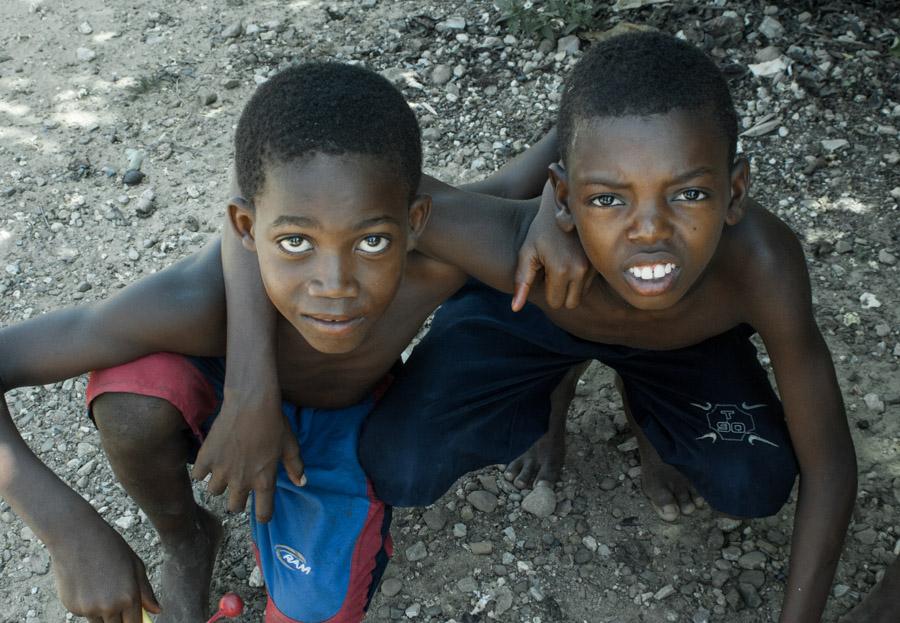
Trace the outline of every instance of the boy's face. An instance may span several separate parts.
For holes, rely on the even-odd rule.
[[[666,309],[678,302],[700,278],[715,252],[725,224],[737,224],[743,213],[742,203],[748,186],[747,164],[742,160],[730,169],[728,161],[728,144],[708,115],[681,110],[659,115],[600,118],[579,123],[565,169],[553,167],[560,226],[566,229],[576,228],[587,256],[612,289],[632,307],[647,310]]]
[[[407,254],[426,221],[430,205],[427,198],[417,198],[410,207],[408,189],[398,182],[396,172],[374,157],[353,154],[341,155],[314,154],[310,157],[266,167],[264,187],[254,200],[255,212],[234,204],[230,208],[233,223],[245,245],[257,252],[262,280],[272,303],[314,349],[326,353],[347,353],[357,348],[393,300],[403,276]]]

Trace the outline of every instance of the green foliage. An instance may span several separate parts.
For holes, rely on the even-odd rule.
[[[539,38],[551,39],[587,29],[592,25],[595,10],[593,1],[589,0],[494,0],[501,14],[500,21],[506,23],[508,28],[514,33]]]

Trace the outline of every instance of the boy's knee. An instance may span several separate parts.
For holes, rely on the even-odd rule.
[[[797,473],[796,463],[792,452],[785,451],[781,456],[767,456],[765,460],[752,460],[746,457],[742,460],[731,459],[724,462],[717,471],[718,478],[714,487],[718,490],[713,494],[705,494],[707,500],[713,508],[727,515],[740,518],[766,517],[777,513],[786,502],[794,485]]]
[[[91,404],[91,410],[94,421],[105,442],[114,441],[121,444],[130,442],[143,443],[155,438],[166,438],[184,428],[184,420],[177,408],[169,402],[157,397],[128,393],[111,392],[102,394],[94,399]]]

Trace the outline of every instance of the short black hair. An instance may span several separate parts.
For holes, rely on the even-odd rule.
[[[400,92],[384,77],[361,67],[333,62],[310,62],[286,68],[259,86],[244,108],[235,133],[235,155],[238,184],[245,199],[251,201],[264,188],[266,166],[320,153],[332,155],[355,154],[374,156],[395,169],[402,184],[409,188],[410,201],[416,193],[421,175],[422,153],[419,127],[415,115]]]
[[[662,114],[675,110],[697,111],[711,115],[728,143],[729,165],[734,161],[737,141],[737,116],[726,80],[714,61],[696,47],[673,36],[655,31],[626,33],[594,44],[577,64],[566,80],[560,106],[558,124],[560,150],[564,157],[569,153],[578,123],[598,117],[615,117]]]

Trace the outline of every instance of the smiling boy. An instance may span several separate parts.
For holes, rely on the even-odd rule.
[[[577,309],[552,309],[540,284],[530,292],[531,304],[517,314],[510,310],[507,296],[479,286],[470,286],[444,305],[396,380],[394,390],[368,418],[360,443],[360,459],[382,499],[397,505],[431,504],[462,472],[435,463],[430,447],[439,442],[449,453],[467,451],[453,441],[467,423],[503,419],[513,426],[533,418],[546,422],[552,391],[571,368],[593,358],[613,367],[641,453],[643,490],[667,520],[693,509],[702,496],[715,509],[733,516],[756,517],[775,514],[787,500],[799,470],[800,484],[781,622],[818,621],[825,605],[855,497],[856,460],[830,355],[813,317],[809,281],[802,250],[794,234],[777,217],[748,200],[749,168],[746,159],[736,157],[737,119],[726,83],[714,63],[689,44],[656,32],[621,36],[593,46],[568,77],[561,104],[558,130],[563,162],[551,167],[552,197],[548,191],[535,224],[546,229],[555,225],[577,238],[599,277]],[[460,201],[454,210],[435,210],[431,221],[442,236],[423,235],[419,249],[455,263],[490,286],[511,293],[518,245],[513,213],[500,205],[488,211]],[[462,252],[459,243],[470,231],[509,231],[509,241]],[[762,338],[773,366],[781,400],[775,394],[748,338],[755,332]],[[386,462],[376,449],[388,439],[403,450]],[[476,456],[462,466],[471,469],[496,461]],[[436,203],[452,204],[432,190]],[[415,410],[402,408],[416,395]]]
[[[255,253],[267,300],[278,310],[275,371],[245,393],[246,402],[278,382],[285,402],[269,432],[274,449],[303,447],[304,465],[288,450],[275,481],[260,487],[258,515],[271,522],[253,522],[253,535],[269,596],[267,622],[360,622],[390,553],[390,508],[376,498],[357,460],[357,435],[362,420],[382,393],[401,354],[432,310],[465,281],[461,270],[412,251],[430,213],[429,197],[417,194],[422,156],[417,122],[401,94],[384,79],[362,68],[332,63],[312,64],[287,69],[260,86],[241,114],[235,141],[236,177],[242,192],[228,206],[230,226],[247,249]],[[166,269],[143,279],[105,301],[50,313],[0,330],[0,389],[51,383],[94,369],[86,394],[114,473],[158,531],[163,552],[161,623],[205,621],[210,580],[222,530],[214,516],[195,502],[186,468],[208,433],[225,394],[226,307],[247,305],[230,289],[226,298],[218,242]],[[94,623],[140,623],[142,608],[160,611],[140,559],[94,509],[36,458],[16,431],[4,400],[0,402],[0,494],[48,547],[62,604]],[[232,319],[228,351],[252,328],[256,318],[245,325]],[[226,264],[237,246],[234,234],[224,234]],[[247,490],[233,492],[228,505],[240,509]],[[227,363],[247,362],[235,354]],[[237,437],[237,447],[253,441]]]

